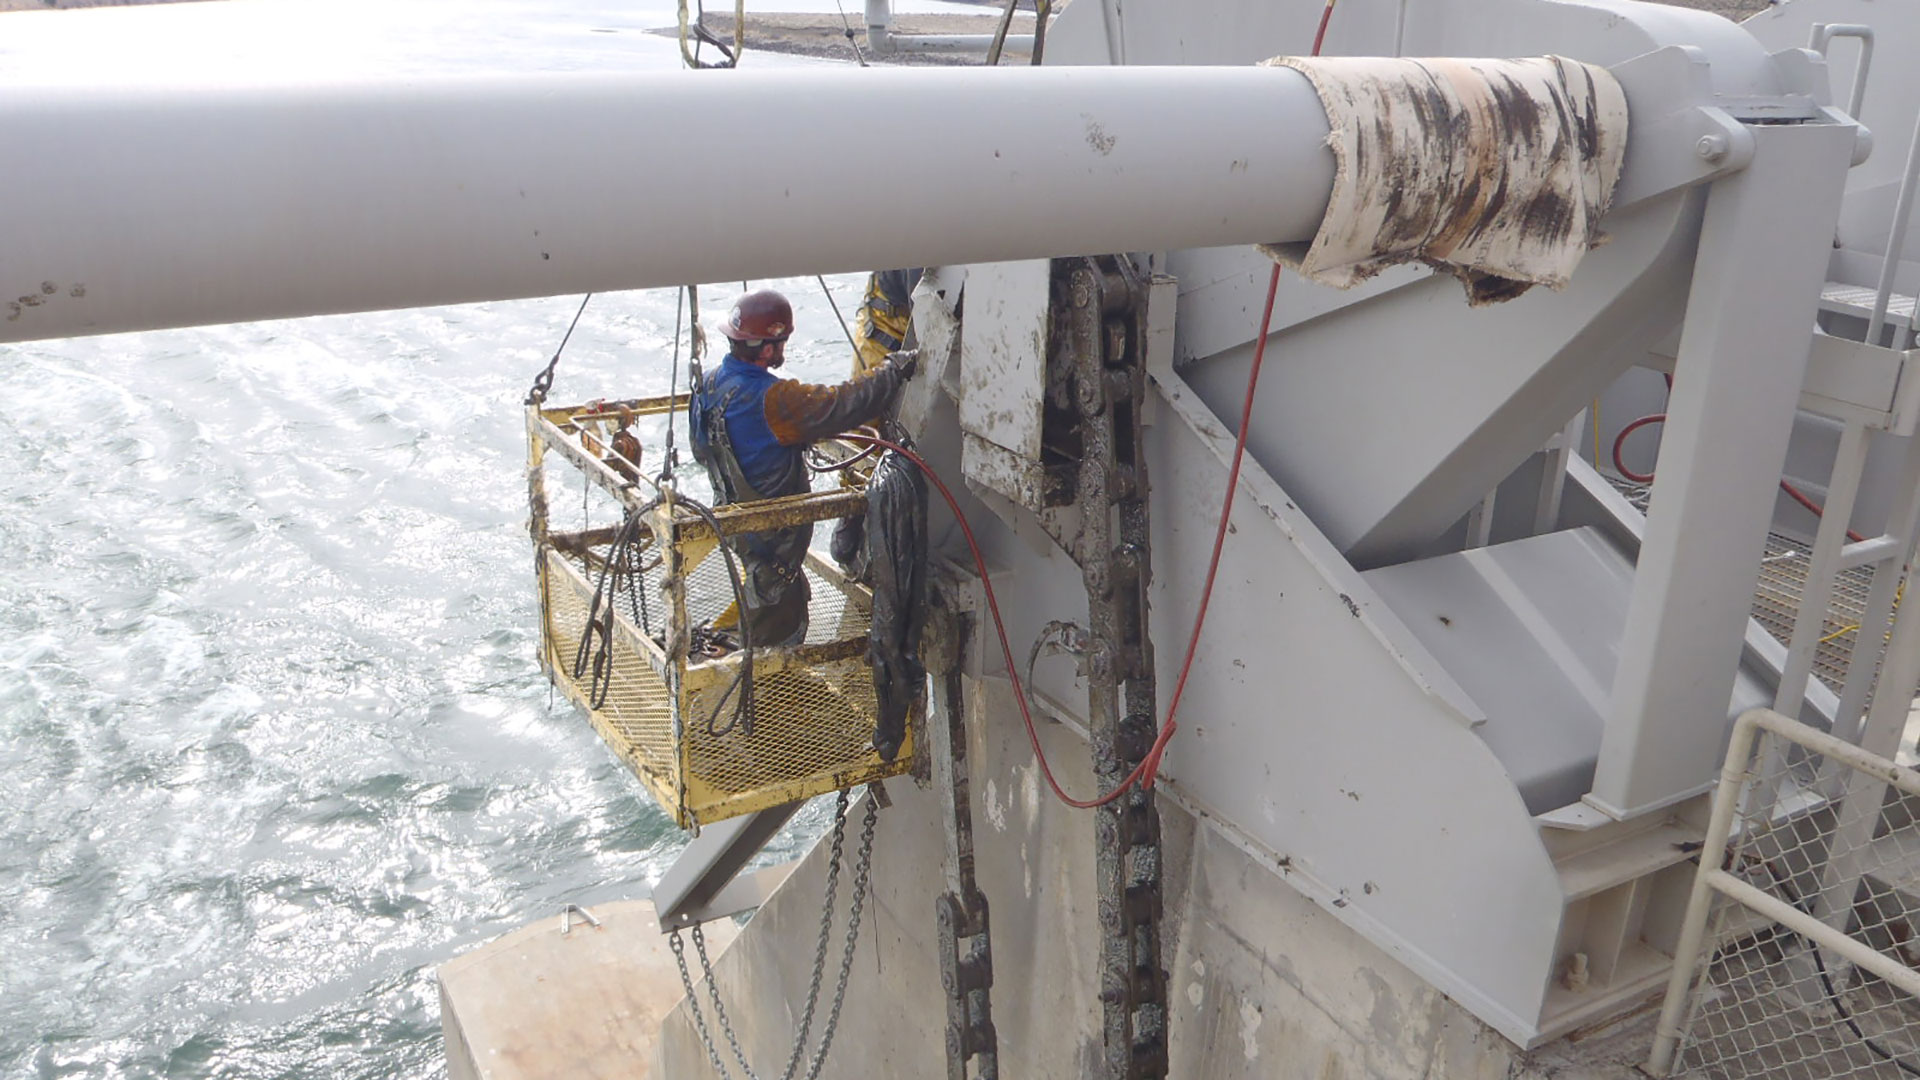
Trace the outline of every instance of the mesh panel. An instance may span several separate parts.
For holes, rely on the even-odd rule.
[[[1718,863],[1734,878],[1822,924],[1821,929],[1792,927],[1717,889],[1707,925],[1709,960],[1687,1003],[1678,1064],[1687,1075],[1722,1077],[1920,1077],[1920,1000],[1843,955],[1841,940],[1872,950],[1911,972],[1920,967],[1920,835],[1912,811],[1919,802],[1860,771],[1771,732],[1764,734],[1740,793],[1733,834]]]
[[[664,803],[677,800],[678,787],[672,731],[672,702],[665,684],[650,662],[617,637],[613,644],[611,677],[603,706],[592,710],[584,678],[574,677],[579,641],[587,619],[588,603],[566,573],[568,559],[550,550],[545,600],[551,647],[551,667],[557,684],[585,709],[602,737]],[[582,560],[571,560],[575,571],[583,570]]]
[[[1805,587],[1810,554],[1807,547],[1777,533],[1768,537],[1751,613],[1779,642],[1789,641]],[[1835,577],[1833,591],[1815,658],[1813,673],[1837,693],[1843,685],[1872,586],[1873,568],[1864,566],[1841,570]]]
[[[1810,559],[1810,545],[1776,533],[1769,535],[1750,614],[1780,642],[1789,642],[1805,588]],[[1873,567],[1863,566],[1842,570],[1836,575],[1833,592],[1817,649],[1812,674],[1838,693],[1846,676],[1873,580]],[[1643,514],[1648,508],[1652,486],[1609,475],[1610,484]]]
[[[542,409],[529,420],[536,469],[531,482],[535,528],[546,540],[543,605],[549,666],[556,684],[588,711],[596,729],[682,827],[715,821],[906,772],[913,758],[912,733],[893,763],[882,762],[870,746],[877,708],[865,655],[870,609],[866,594],[809,554],[806,572],[811,591],[808,633],[799,645],[754,653],[750,715],[743,717],[742,653],[701,658],[676,671],[666,651],[668,640],[690,640],[695,629],[736,625],[735,591],[726,556],[710,541],[682,541],[680,547],[686,626],[674,627],[659,544],[646,531],[609,567],[618,527],[605,525],[609,506],[616,516],[649,506],[658,490],[642,476],[617,477],[598,465],[615,418],[605,409]],[[606,656],[605,678],[596,684],[591,662],[576,676],[576,657],[596,591],[616,618]],[[781,520],[858,510],[843,491],[783,499],[762,509]],[[622,403],[643,421],[676,407],[665,398]],[[572,502],[572,479],[587,484],[579,502]],[[581,439],[582,425],[599,431],[590,446]],[[605,695],[598,709],[591,702],[601,687]],[[548,491],[569,493],[550,501]]]
[[[877,706],[864,650],[870,608],[863,594],[810,558],[807,575],[811,589],[808,637],[798,648],[756,654],[750,727],[740,724],[740,656],[690,664],[681,679],[687,770],[682,777],[673,739],[673,697],[668,691],[663,651],[668,605],[661,588],[663,569],[649,551],[641,553],[642,575],[605,575],[619,623],[656,647],[637,651],[624,635],[615,634],[611,685],[604,706],[590,713],[596,728],[683,826],[713,821],[905,772],[913,755],[911,741],[890,764],[870,748]],[[582,553],[549,552],[548,604],[557,679],[575,700],[587,704],[586,679],[573,676],[575,654],[588,611],[587,595],[601,584],[608,550],[596,544]],[[687,605],[692,625],[708,625],[732,604],[733,592],[722,555],[713,550],[687,573]]]

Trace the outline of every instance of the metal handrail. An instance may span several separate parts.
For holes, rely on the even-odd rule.
[[[1861,54],[1849,96],[1848,115],[1858,120],[1863,103],[1867,85],[1867,78],[1873,56],[1875,36],[1873,27],[1863,24],[1834,24],[1816,23],[1810,29],[1809,47],[1826,58],[1832,40],[1836,38],[1853,38],[1861,41]]]
[[[896,52],[943,53],[986,53],[994,46],[995,34],[896,34],[891,30],[892,16],[889,0],[867,0],[866,9],[868,46],[877,54],[884,55]],[[1011,34],[1002,38],[1002,46],[1028,52],[1034,50],[1036,38],[1034,34]]]
[[[1894,210],[1892,227],[1876,291],[1875,301],[1865,339],[1868,343],[1878,345],[1880,332],[1884,329],[1895,277],[1903,252],[1912,211],[1916,184],[1920,179],[1920,119],[1916,120],[1904,174]],[[1909,318],[1909,330],[1913,326]]]
[[[1877,285],[1874,304],[1865,336],[1866,343],[1878,344],[1886,325],[1888,310],[1912,212],[1916,183],[1920,181],[1920,122],[1917,122],[1895,208],[1885,257]],[[1816,23],[1810,28],[1809,47],[1826,57],[1831,43],[1836,38],[1853,38],[1861,41],[1861,53],[1849,95],[1848,114],[1858,120],[1863,105],[1874,48],[1875,35],[1872,27],[1862,24],[1834,24]],[[1914,319],[1907,320],[1909,333],[1914,329]]]

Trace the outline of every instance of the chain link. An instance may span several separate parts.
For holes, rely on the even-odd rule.
[[[797,1068],[809,1036],[823,978],[827,952],[830,943],[832,922],[837,893],[837,886],[843,849],[844,827],[851,794],[843,788],[838,794],[824,902],[804,1013],[795,1038],[794,1046],[782,1075],[782,1080],[791,1080]]]
[[[838,1025],[850,974],[870,878],[872,852],[878,813],[878,799],[869,795],[855,859],[853,891],[844,947],[831,1008],[817,1048],[808,1060],[807,1080],[818,1080]],[[806,1049],[821,990],[836,901],[850,792],[842,789],[837,800],[820,930],[801,1022],[781,1080],[792,1080]],[[749,1064],[721,1000],[701,926],[696,924],[690,931],[716,1021],[746,1079],[759,1080]],[[696,1029],[718,1077],[729,1080],[733,1075],[726,1065],[700,1007],[690,971],[686,963],[682,935],[677,929],[669,937]]]
[[[695,1026],[717,1075],[724,1080],[730,1080],[731,1075],[720,1055],[708,1029],[696,995],[693,983],[684,955],[684,944],[680,932],[676,930],[668,939],[677,964]]]
[[[854,889],[850,910],[845,946],[833,1001],[819,1047],[807,1074],[807,1080],[817,1080],[837,1028],[849,977],[870,876],[871,857],[878,811],[878,799],[870,795],[867,801],[860,846],[856,859]]]
[[[748,1080],[758,1080],[747,1060],[724,1008],[705,945],[703,927],[697,924],[690,930],[714,1012],[717,1024],[725,1037],[735,1058]]]

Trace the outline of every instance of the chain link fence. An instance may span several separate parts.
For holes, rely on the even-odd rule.
[[[1650,1067],[1655,1076],[1804,1078],[1920,1078],[1920,822],[1920,774],[1768,710],[1754,710],[1739,720],[1721,779]]]

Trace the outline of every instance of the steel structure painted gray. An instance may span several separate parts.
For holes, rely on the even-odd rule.
[[[1852,148],[1853,132],[1842,125],[1757,126],[1755,167],[1717,183],[1708,198],[1660,461],[1594,784],[1587,801],[1615,817],[1632,816],[1707,790],[1724,749],[1730,696],[1754,582],[1806,365],[1808,343]]]
[[[866,0],[867,46],[882,55],[895,52],[942,53],[990,53],[995,34],[897,34],[892,31],[892,16],[890,0]],[[1034,48],[1035,34],[1008,34],[1003,41],[1003,46],[1028,52]]]
[[[771,867],[742,879],[739,874],[805,803],[797,802],[720,822],[703,828],[656,883],[652,895],[661,931],[670,932],[756,908],[783,878],[790,867]]]
[[[0,109],[0,190],[31,212],[0,216],[0,341],[794,274],[1311,237],[1322,216],[1333,171],[1324,112],[1304,76],[1278,69],[1006,69],[785,70],[609,76],[478,77],[284,86],[219,84],[186,88],[10,86]],[[880,101],[916,122],[878,185],[867,155],[820,152],[820,139]],[[872,229],[833,226],[856,192]],[[751,162],[737,152],[741,132],[754,133]],[[1034,197],[1071,187],[1070,200]]]

